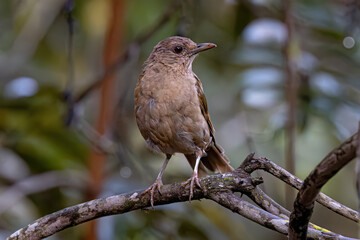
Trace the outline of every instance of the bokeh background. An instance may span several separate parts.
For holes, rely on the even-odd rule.
[[[359,34],[360,6],[357,0],[293,0],[290,6],[279,0],[201,0],[197,1],[135,0],[14,0],[0,2],[0,240],[40,217],[66,207],[91,199],[148,187],[154,181],[165,157],[152,153],[146,147],[136,125],[133,112],[133,91],[143,63],[157,42],[171,35],[184,35],[198,42],[214,42],[219,47],[200,54],[192,67],[203,83],[218,143],[223,146],[234,167],[239,166],[247,154],[253,151],[285,167],[285,153],[289,147],[289,132],[294,132],[294,156],[296,176],[304,179],[329,151],[357,131],[360,114],[360,65]],[[156,207],[156,211],[138,211],[118,216],[107,217],[60,232],[48,239],[209,239],[282,239],[280,235],[264,228],[209,201],[202,200]],[[358,205],[355,183],[355,163],[351,163],[339,173],[323,188],[323,192],[355,210]],[[344,235],[357,237],[357,224],[338,216],[317,204],[312,219],[314,223]],[[164,176],[164,184],[190,178],[192,170],[181,154],[171,160]],[[278,202],[285,205],[285,184],[264,173],[258,173],[265,178],[263,189]],[[294,102],[293,128],[289,128],[289,108]]]

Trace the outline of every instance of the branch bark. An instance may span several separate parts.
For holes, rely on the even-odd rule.
[[[64,209],[41,218],[12,234],[7,240],[32,240],[41,239],[52,235],[64,229],[104,216],[126,213],[127,212],[150,207],[150,197],[149,193],[143,194],[144,190],[136,191],[94,200],[70,207]],[[199,180],[203,189],[195,188],[194,193],[193,200],[206,198],[210,192],[235,191],[248,192],[258,184],[262,183],[262,180],[257,178],[252,179],[249,175],[239,171],[235,171],[230,173],[209,176]],[[182,187],[180,183],[176,183],[163,186],[160,195],[157,191],[154,196],[154,205],[160,205],[188,201],[189,197],[189,186]]]
[[[222,193],[210,194],[210,198],[214,201],[227,208],[265,227],[286,235],[288,232],[288,221],[285,219],[277,216],[261,209],[241,199],[232,193],[228,192],[220,192]],[[355,239],[346,237],[333,233],[327,233],[313,229],[309,229],[309,234],[308,239],[317,239],[322,240],[326,239],[347,240]]]
[[[307,227],[314,208],[314,203],[323,185],[343,167],[353,159],[356,157],[356,152],[358,145],[358,134],[355,134],[327,155],[310,174],[305,180],[298,194],[294,204],[294,210],[291,214],[289,228],[289,239],[292,240],[298,239],[305,240],[307,236]]]
[[[302,187],[303,181],[298,178],[287,171],[266,158],[253,158],[253,155],[250,154],[247,159],[243,162],[241,166],[246,172],[251,173],[256,170],[260,169],[265,171],[269,173],[291,186],[298,190]],[[316,199],[317,202],[340,215],[349,219],[355,222],[359,222],[359,213],[356,211],[341,204],[329,197],[322,193],[319,193]],[[351,137],[355,140],[355,135]],[[288,213],[287,216],[291,216]]]

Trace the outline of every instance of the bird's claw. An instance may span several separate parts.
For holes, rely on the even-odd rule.
[[[150,201],[152,209],[154,210],[154,193],[156,189],[161,195],[161,186],[163,186],[162,180],[160,179],[156,179],[156,181],[148,188],[142,193],[144,194],[150,192]]]
[[[184,187],[189,184],[190,184],[190,191],[189,200],[190,202],[193,196],[194,182],[201,190],[201,186],[199,181],[198,174],[194,172],[191,178],[190,178],[185,182],[182,184],[182,187]]]

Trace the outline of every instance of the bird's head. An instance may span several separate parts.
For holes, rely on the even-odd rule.
[[[177,67],[183,67],[186,69],[191,69],[192,63],[198,53],[199,53],[217,46],[212,43],[203,43],[197,44],[188,38],[175,36],[176,37],[170,37],[165,39],[161,41],[155,46],[146,63],[146,65],[154,61],[160,62],[168,66]]]

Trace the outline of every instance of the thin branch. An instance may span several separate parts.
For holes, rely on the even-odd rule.
[[[106,135],[102,135],[95,129],[84,119],[79,119],[76,126],[77,131],[81,134],[81,136],[85,138],[86,142],[90,144],[92,149],[97,152],[103,154],[114,156],[116,155],[116,147],[118,146],[116,142],[115,142],[107,136]]]
[[[358,145],[358,137],[359,135],[355,134],[326,156],[309,175],[305,180],[298,194],[294,204],[294,210],[291,214],[289,228],[289,240],[302,239],[306,240],[307,232],[307,227],[314,207],[314,203],[323,185],[343,167],[353,159],[356,157],[356,152]]]
[[[241,199],[232,193],[227,192],[218,193],[210,194],[210,199],[231,210],[232,211],[237,213],[263,226],[276,231],[283,234],[287,234],[287,223],[286,219],[283,219],[277,216],[259,208]]]
[[[67,117],[65,120],[65,124],[69,124],[73,116],[74,112],[74,110],[72,106],[72,92],[74,88],[74,68],[73,47],[74,25],[74,19],[72,13],[74,5],[74,0],[67,0],[64,4],[64,10],[68,28],[67,47],[67,51],[68,57],[67,61],[68,73],[68,77],[63,95],[64,99],[66,102],[68,106],[68,112]]]
[[[232,193],[230,192],[217,192],[209,195],[212,200],[225,207],[265,227],[276,231],[285,235],[287,235],[288,231],[288,222],[287,220],[265,211],[241,199]],[[333,233],[324,232],[313,229],[309,229],[309,239],[316,239],[321,240],[325,239],[348,240],[352,239]]]
[[[266,194],[258,187],[256,187],[247,194],[246,195],[251,199],[259,206],[268,212],[281,217],[288,219],[290,215],[290,211],[283,207],[271,198]]]
[[[272,162],[265,158],[254,158],[254,155],[249,155],[242,164],[241,166],[246,172],[251,173],[256,170],[260,169],[265,171],[271,174],[277,178],[280,179],[291,186],[299,190],[304,182],[284,169]],[[358,212],[339,203],[326,195],[320,192],[316,199],[317,202],[340,215],[345,217],[355,222],[359,222],[359,214]],[[356,135],[351,136],[352,141],[356,141]],[[355,142],[351,142],[351,144],[355,144]]]
[[[52,171],[32,176],[24,179],[18,182],[17,183],[1,192],[0,199],[0,215],[5,212],[12,206],[28,195],[48,190],[49,189],[57,187],[69,187],[74,188],[81,189],[84,184],[83,178],[79,172],[71,171]]]

